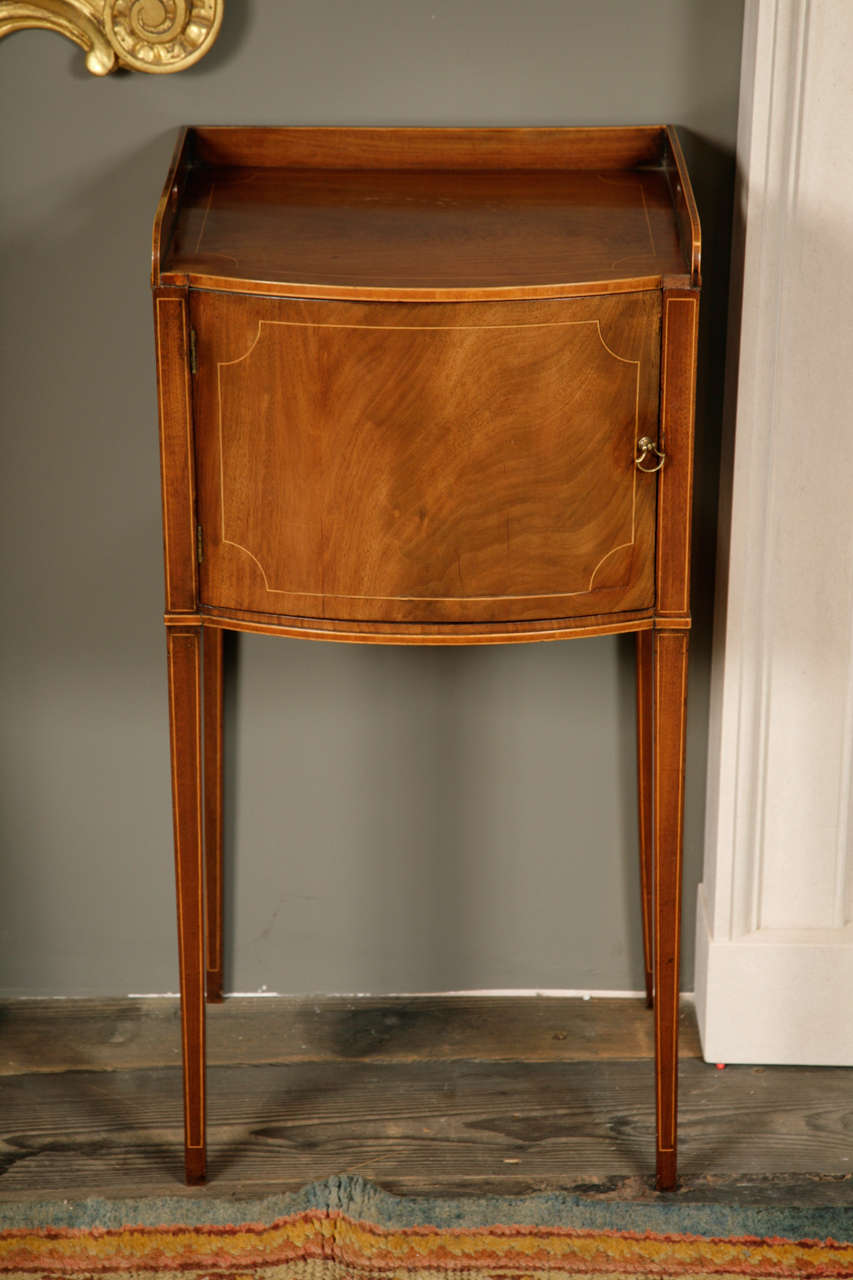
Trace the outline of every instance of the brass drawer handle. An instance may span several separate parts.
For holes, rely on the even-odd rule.
[[[667,455],[658,449],[655,443],[649,437],[643,436],[637,443],[638,452],[634,462],[638,469],[646,473],[654,473],[660,471],[664,464]],[[653,453],[658,459],[656,465],[648,466],[643,464]]]

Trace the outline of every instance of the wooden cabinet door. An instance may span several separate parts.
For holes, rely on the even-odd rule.
[[[483,303],[368,303],[284,300],[195,291],[190,298],[198,361],[194,389],[199,514],[204,544],[200,597],[204,605],[272,614],[365,621],[451,623],[571,617],[653,606],[656,478],[634,468],[637,439],[658,436],[660,292],[546,301]]]

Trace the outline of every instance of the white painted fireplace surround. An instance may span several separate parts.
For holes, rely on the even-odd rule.
[[[724,450],[717,616],[715,626],[705,865],[698,896],[696,1003],[705,1057],[710,1061],[853,1065],[853,834],[850,773],[853,768],[853,0],[747,0],[738,141],[739,201],[743,271],[739,371],[735,385],[730,356],[728,395],[737,400],[734,439]]]

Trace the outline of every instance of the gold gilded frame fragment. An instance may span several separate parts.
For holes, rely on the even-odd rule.
[[[96,75],[105,75],[119,67],[152,73],[165,74],[183,70],[204,56],[216,40],[222,21],[224,0],[0,0],[0,38],[24,28],[39,28],[58,32],[84,48],[88,70]]]

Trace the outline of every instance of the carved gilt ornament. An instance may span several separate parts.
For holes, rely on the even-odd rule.
[[[147,72],[164,74],[182,70],[201,59],[215,42],[221,25],[224,0],[37,0],[0,0],[0,38],[24,28],[39,28],[60,32],[84,49],[88,71],[96,75],[105,75],[120,67]]]

